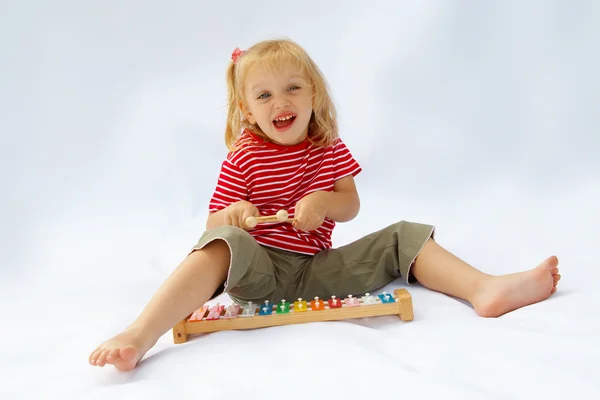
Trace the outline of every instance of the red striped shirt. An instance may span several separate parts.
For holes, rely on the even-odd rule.
[[[307,141],[291,146],[284,146],[263,140],[249,131],[244,131],[238,140],[240,148],[228,154],[222,164],[216,187],[209,204],[209,212],[216,212],[238,201],[245,200],[255,205],[258,209],[261,216],[274,215],[281,209],[287,210],[290,218],[294,216],[296,202],[314,191],[333,191],[335,181],[349,175],[356,176],[362,169],[341,139],[337,138],[332,145],[325,147],[317,147]],[[297,230],[289,223],[261,223],[248,232],[262,245],[309,255],[313,255],[332,246],[331,237],[335,222],[325,217],[324,224],[314,231],[306,232]]]

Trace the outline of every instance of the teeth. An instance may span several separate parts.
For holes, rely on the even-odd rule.
[[[293,116],[291,115],[289,116],[275,119],[275,121],[283,121],[293,118]]]

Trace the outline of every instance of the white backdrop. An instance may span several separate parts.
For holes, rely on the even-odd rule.
[[[185,2],[127,1],[78,2],[4,1],[0,7],[0,108],[1,270],[2,348],[8,362],[1,386],[12,392],[83,398],[85,387],[110,387],[112,397],[127,391],[111,384],[129,380],[84,365],[91,349],[127,325],[203,231],[207,206],[225,150],[223,138],[225,118],[225,68],[234,47],[245,48],[264,38],[289,37],[305,47],[327,76],[340,117],[341,136],[365,170],[357,179],[363,210],[353,222],[338,225],[333,244],[341,245],[402,218],[436,224],[440,243],[488,273],[503,273],[531,268],[551,253],[560,256],[563,281],[553,304],[572,301],[566,309],[583,307],[576,293],[594,288],[600,275],[596,255],[600,202],[599,21],[600,5],[591,1],[469,2],[447,1],[304,1],[293,4],[270,1]],[[579,321],[597,333],[597,313]],[[38,376],[46,377],[39,386],[26,383]],[[417,302],[432,295],[416,289]],[[169,337],[156,352],[169,350]],[[217,365],[226,374],[230,364]]]

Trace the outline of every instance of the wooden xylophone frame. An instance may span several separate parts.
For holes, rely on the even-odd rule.
[[[358,306],[345,306],[345,301],[341,299],[343,307],[335,308],[327,308],[319,310],[311,310],[300,312],[292,312],[282,314],[260,315],[256,313],[252,316],[239,316],[229,319],[221,318],[217,320],[190,320],[191,314],[177,324],[172,330],[175,344],[185,343],[192,334],[206,333],[227,330],[243,330],[302,323],[331,321],[397,314],[402,321],[411,321],[414,317],[412,297],[406,289],[395,289],[393,295],[395,302],[388,303],[362,304]]]

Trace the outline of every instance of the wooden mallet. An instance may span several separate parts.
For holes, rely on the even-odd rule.
[[[274,215],[270,216],[252,217],[254,216],[248,217],[245,221],[246,225],[250,228],[254,228],[259,222],[290,222],[296,220],[293,218],[288,218],[289,214],[286,210],[280,210]]]

